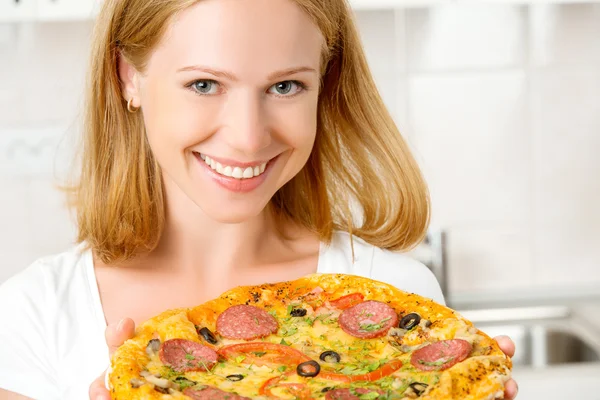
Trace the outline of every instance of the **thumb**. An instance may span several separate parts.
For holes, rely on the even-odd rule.
[[[110,325],[106,328],[105,335],[106,342],[108,346],[110,356],[116,351],[116,349],[120,346],[127,340],[132,338],[135,333],[135,322],[130,318],[124,318],[116,325]]]
[[[507,336],[502,335],[494,338],[498,344],[501,350],[509,357],[513,357],[515,352],[515,345],[513,341]]]

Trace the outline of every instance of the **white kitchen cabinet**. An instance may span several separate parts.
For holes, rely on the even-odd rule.
[[[13,22],[33,20],[35,17],[36,0],[0,0],[0,23],[5,22]]]
[[[42,21],[73,20],[82,20],[94,18],[102,0],[35,0],[37,3],[37,8],[36,12],[37,20]]]

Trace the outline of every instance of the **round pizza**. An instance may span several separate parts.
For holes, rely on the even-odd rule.
[[[225,399],[234,400],[257,399],[326,399],[330,400],[367,399],[503,399],[504,384],[510,377],[512,362],[499,348],[496,342],[456,312],[429,299],[401,291],[390,285],[358,276],[335,274],[314,274],[294,281],[234,288],[215,299],[193,308],[169,310],[143,323],[137,328],[135,337],[125,342],[113,355],[108,383],[113,399]]]

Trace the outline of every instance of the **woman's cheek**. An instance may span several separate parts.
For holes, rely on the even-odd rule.
[[[279,113],[275,118],[278,122],[277,124],[288,145],[298,151],[304,153],[311,150],[315,139],[317,122],[317,113],[316,102],[307,96],[307,98],[303,104],[290,107],[284,112]]]
[[[147,120],[147,129],[150,142],[155,144],[155,147],[171,148],[175,150],[179,153],[183,153],[188,148],[194,146],[208,138],[213,130],[216,112],[215,107],[208,104],[198,104],[198,102],[187,102],[177,101],[173,101],[162,104],[155,104]],[[157,148],[156,151],[161,151]]]

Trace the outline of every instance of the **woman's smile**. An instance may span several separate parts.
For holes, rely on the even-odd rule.
[[[279,156],[266,161],[241,162],[207,155],[193,151],[193,153],[203,171],[217,184],[230,191],[243,193],[252,191],[259,187],[266,179],[269,173]]]

